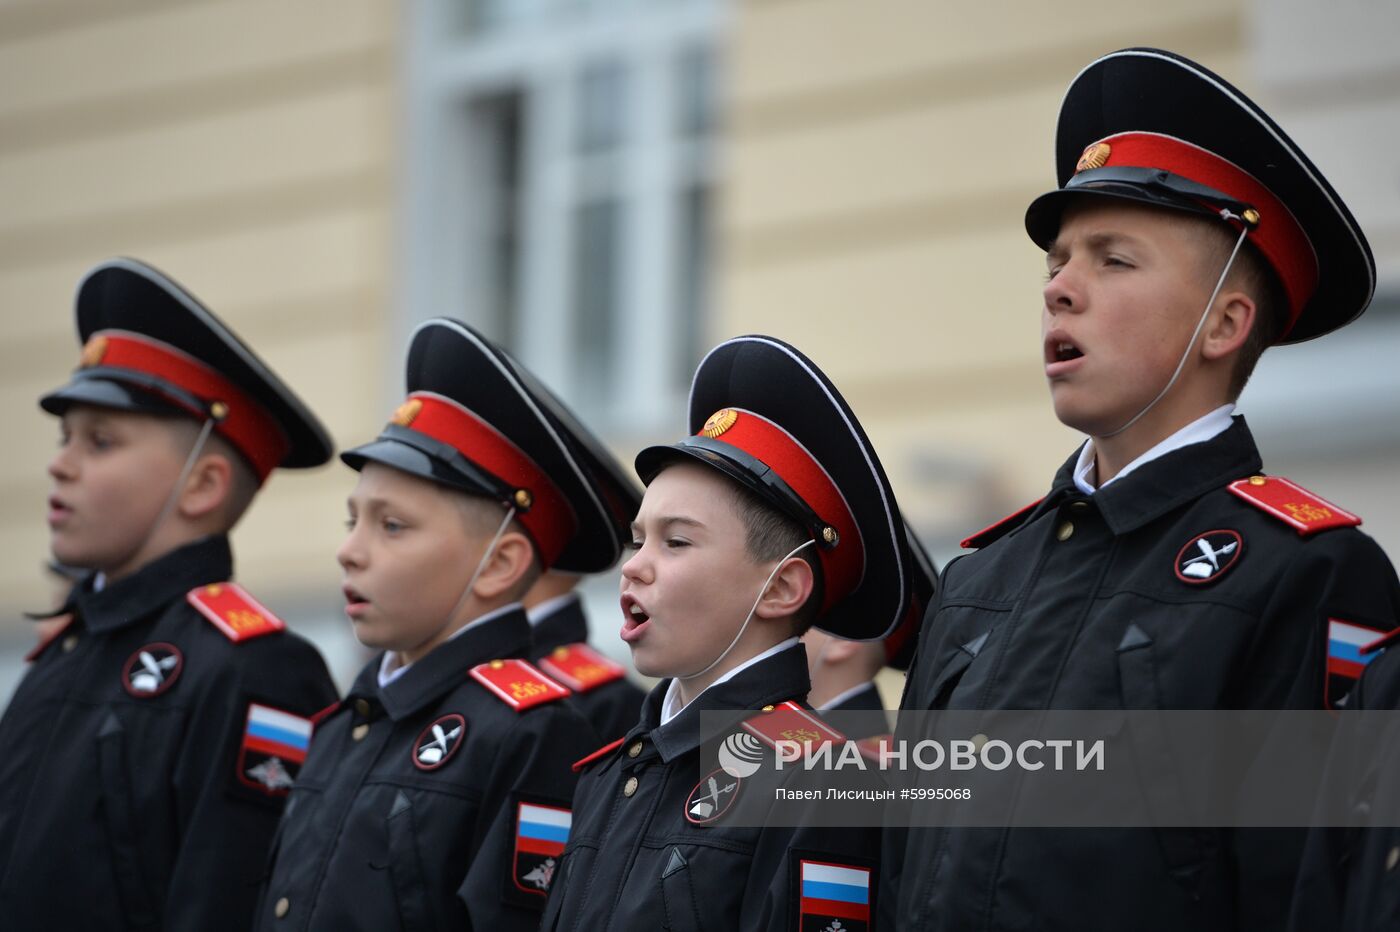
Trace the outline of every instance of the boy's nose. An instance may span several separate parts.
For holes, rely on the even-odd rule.
[[[647,582],[649,571],[649,559],[644,557],[645,547],[636,549],[631,556],[621,565],[621,575],[623,579],[639,582]]]
[[[1043,290],[1045,307],[1051,314],[1082,309],[1084,300],[1075,276],[1067,265],[1048,280]]]
[[[65,443],[59,447],[48,463],[47,471],[51,478],[58,480],[65,480],[72,479],[75,474],[75,468],[69,450],[69,445]]]
[[[336,560],[342,568],[347,569],[361,565],[360,549],[357,540],[356,530],[352,528],[336,551]]]

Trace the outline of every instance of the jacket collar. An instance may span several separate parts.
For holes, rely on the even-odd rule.
[[[586,641],[588,637],[588,627],[580,599],[576,596],[562,603],[554,610],[532,623],[532,644],[530,655],[534,658],[543,657],[558,647]]]
[[[699,747],[703,742],[747,717],[744,713],[756,713],[764,707],[789,700],[803,701],[810,690],[806,648],[798,643],[742,670],[731,679],[707,689],[663,727],[659,727],[660,709],[672,680],[663,680],[654,687],[644,701],[641,721],[628,738],[648,732],[662,760],[668,762]],[[729,712],[730,716],[702,715],[706,713]]]
[[[104,586],[101,591],[93,591],[94,574],[87,577],[70,595],[66,609],[75,612],[87,629],[96,632],[116,631],[139,622],[196,587],[229,580],[232,574],[232,555],[227,536],[213,535],[180,547],[151,562],[134,573]]]
[[[359,674],[347,698],[368,698],[378,702],[392,720],[397,721],[415,714],[440,699],[463,682],[471,668],[494,659],[525,657],[530,643],[529,623],[522,609],[516,607],[486,621],[441,644],[416,662],[400,677],[382,687],[378,684],[379,656],[371,661]]]
[[[1262,463],[1256,444],[1242,416],[1236,416],[1228,429],[1210,440],[1174,450],[1138,468],[1128,475],[1101,488],[1089,499],[1103,516],[1106,524],[1116,536],[1137,530],[1169,512],[1235,480],[1259,473]],[[1077,450],[1059,469],[1049,493],[1011,534],[1015,533],[1066,502],[1085,498],[1074,482],[1074,471],[1079,455]]]

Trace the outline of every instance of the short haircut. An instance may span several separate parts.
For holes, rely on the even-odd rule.
[[[505,517],[506,504],[485,496],[475,495],[456,489],[447,489],[457,503],[463,519],[465,529],[470,536],[482,539],[489,543],[496,533]],[[512,520],[507,530],[522,534],[530,543],[532,558],[530,566],[507,594],[512,601],[519,601],[542,574],[543,566],[539,551],[532,537],[518,521]]]
[[[249,461],[224,438],[215,432],[211,432],[199,456],[214,454],[224,458],[230,463],[230,489],[220,509],[220,526],[225,533],[234,528],[244,515],[261,487],[261,483]],[[172,439],[181,458],[187,458],[203,426],[202,422],[182,415],[162,418],[171,428]]]
[[[725,485],[732,493],[732,504],[745,529],[745,545],[750,556],[757,562],[777,561],[786,557],[795,549],[813,538],[797,521],[781,512],[731,478],[725,475]],[[823,601],[824,581],[816,544],[795,554],[811,567],[813,575],[813,588],[807,600],[793,615],[795,624],[793,633],[800,636],[813,626]]]
[[[1259,250],[1246,237],[1232,267],[1226,284],[1246,292],[1255,302],[1256,314],[1249,334],[1237,354],[1229,388],[1229,399],[1233,401],[1238,399],[1264,352],[1282,335],[1287,319],[1288,297],[1277,274]],[[1203,218],[1199,226],[1210,231],[1206,235],[1206,248],[1202,250],[1203,269],[1212,286],[1238,240],[1238,232],[1216,221]]]

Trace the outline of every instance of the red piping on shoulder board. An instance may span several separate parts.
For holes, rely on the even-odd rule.
[[[310,715],[308,719],[312,722],[313,728],[318,727],[324,720],[328,718],[341,708],[344,704],[344,700],[339,700]]]
[[[1400,627],[1397,627],[1376,640],[1359,648],[1359,652],[1363,655],[1367,655],[1379,650],[1387,649],[1392,646],[1400,640]]]
[[[1000,536],[997,532],[1004,527],[1018,521],[1038,506],[1045,499],[1042,497],[1004,518],[971,535],[960,542],[960,547],[966,549],[977,549]]]
[[[25,655],[24,662],[29,663],[39,658],[44,652],[73,626],[75,619],[71,614],[64,624],[48,635]]]
[[[608,755],[620,747],[625,742],[625,735],[602,747],[576,762],[571,767],[572,771],[576,773],[595,761]]]

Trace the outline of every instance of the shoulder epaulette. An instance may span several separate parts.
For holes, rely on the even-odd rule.
[[[592,763],[609,755],[622,745],[625,740],[625,736],[613,741],[593,752],[573,764],[571,768],[576,774]]]
[[[1361,518],[1347,511],[1282,477],[1257,475],[1230,483],[1228,490],[1236,496],[1294,528],[1303,537],[1331,528],[1356,526],[1362,523]]]
[[[585,693],[600,686],[624,677],[627,671],[623,666],[601,654],[584,642],[560,646],[538,661],[539,667],[550,676],[577,693]]]
[[[994,523],[961,541],[960,546],[965,549],[979,549],[989,544],[1015,528],[1043,501],[1043,497],[1038,499],[1010,515]]]
[[[832,728],[813,712],[792,701],[787,701],[773,706],[766,706],[759,714],[744,721],[741,727],[761,740],[770,747],[776,747],[778,741],[794,741],[808,746],[810,750],[828,743],[843,743],[846,739],[844,735]]]
[[[517,712],[545,703],[551,702],[568,696],[570,691],[544,674],[530,663],[519,659],[491,660],[472,668],[469,672],[471,676]]]
[[[223,582],[198,587],[189,591],[186,596],[188,603],[196,609],[230,640],[237,643],[284,630],[286,624],[258,602],[237,583]]]
[[[319,727],[321,723],[330,717],[344,706],[345,700],[337,700],[324,708],[312,714],[309,719],[312,723],[313,727]]]

